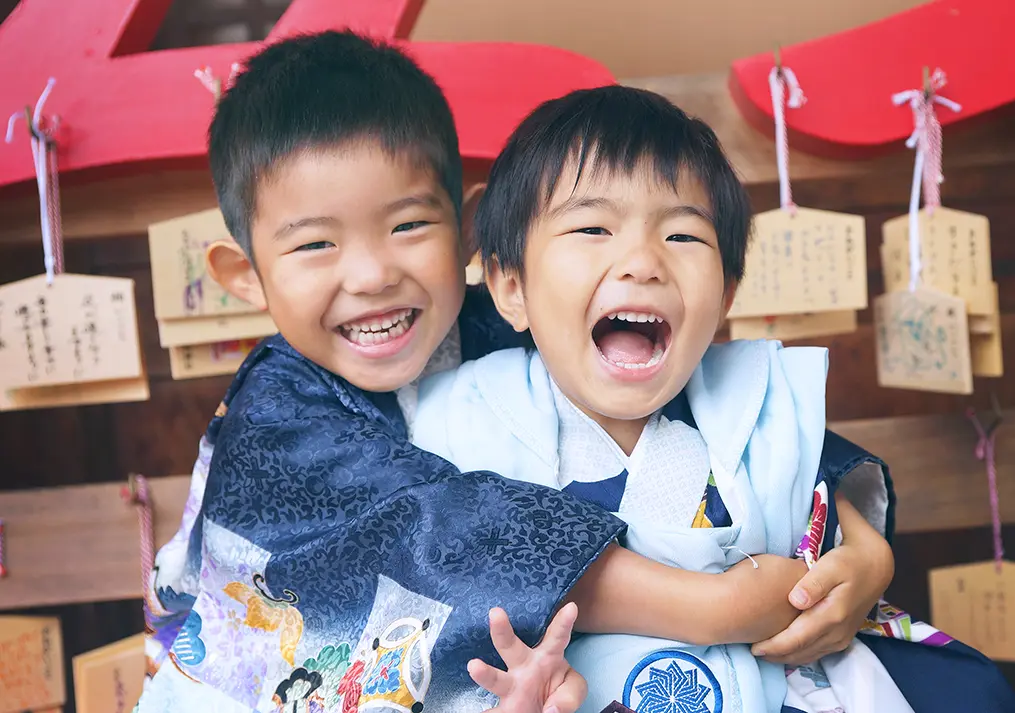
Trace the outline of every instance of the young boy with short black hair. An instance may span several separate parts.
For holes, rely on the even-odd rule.
[[[801,558],[810,564],[834,545],[838,507],[844,523],[858,516],[820,467],[825,440],[826,350],[761,341],[713,344],[743,275],[751,215],[748,198],[711,129],[652,92],[623,87],[581,90],[541,105],[518,127],[494,165],[474,222],[490,289],[500,314],[520,333],[529,333],[535,348],[508,349],[423,380],[412,442],[468,470],[486,470],[571,493],[620,516],[629,526],[621,541],[635,552],[688,571],[719,572],[760,553]],[[568,660],[590,685],[583,713],[597,713],[615,699],[638,713],[803,712],[913,713],[930,684],[911,673],[896,674],[857,639],[843,654],[794,670],[754,657],[749,645],[662,639],[658,630],[645,636],[615,634],[578,637],[567,650]],[[981,678],[980,710],[1006,710],[1013,700],[993,669]],[[908,634],[927,643],[950,639],[917,623]],[[970,671],[986,661],[974,654],[963,659]]]
[[[414,382],[423,372],[456,366],[462,355],[491,351],[482,302],[464,300],[465,252],[460,241],[461,167],[451,113],[437,85],[398,50],[346,33],[331,32],[279,42],[253,57],[220,102],[210,132],[210,162],[226,224],[236,239],[209,248],[209,270],[230,292],[270,312],[281,333],[260,345],[242,365],[204,439],[181,531],[160,553],[149,597],[153,677],[139,707],[143,711],[353,711],[370,708],[467,712],[488,708],[494,700],[469,681],[469,665],[506,712],[575,711],[582,693],[556,647],[576,614],[568,607],[553,640],[533,651],[514,639],[504,614],[494,614],[491,625],[499,652],[511,650],[510,671],[498,677],[472,659],[497,660],[485,623],[490,607],[503,604],[526,644],[534,644],[568,593],[579,605],[580,629],[648,631],[705,640],[758,640],[782,630],[794,616],[785,596],[802,574],[800,565],[778,557],[717,576],[666,568],[612,544],[624,528],[620,520],[580,498],[486,473],[462,473],[440,458],[410,446],[404,416],[415,410]],[[616,580],[643,582],[641,586],[600,596]],[[748,603],[731,595],[747,587],[760,594]],[[846,566],[838,574],[854,581],[861,570]],[[736,611],[717,604],[737,600]]]

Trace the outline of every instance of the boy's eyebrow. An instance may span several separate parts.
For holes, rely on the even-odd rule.
[[[276,231],[273,237],[274,240],[280,240],[297,230],[308,227],[313,227],[324,226],[329,227],[339,224],[337,218],[326,216],[316,216],[312,217],[302,218],[285,224]]]
[[[693,204],[680,204],[668,207],[659,211],[659,217],[663,219],[674,217],[684,217],[689,216],[698,217],[708,222],[714,226],[715,222],[715,218],[711,211],[699,205]]]
[[[605,198],[599,197],[577,196],[571,196],[570,198],[549,211],[546,216],[548,220],[553,220],[571,211],[586,208],[601,208],[616,213],[622,212],[620,208],[615,202]]]
[[[437,209],[442,208],[442,203],[439,197],[435,194],[431,192],[427,192],[414,195],[407,196],[386,205],[383,210],[384,213],[389,215],[403,209],[414,206],[420,206]]]

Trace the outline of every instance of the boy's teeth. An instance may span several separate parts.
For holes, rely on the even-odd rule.
[[[406,332],[411,326],[410,318],[413,314],[413,309],[406,309],[378,320],[342,325],[340,329],[350,341],[363,345],[368,345],[384,343],[400,336]]]
[[[651,323],[658,322],[662,323],[664,320],[660,317],[656,315],[648,313],[622,312],[616,312],[607,315],[608,319],[632,322]]]

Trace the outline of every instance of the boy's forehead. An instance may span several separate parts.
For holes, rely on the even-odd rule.
[[[660,161],[651,156],[639,157],[631,166],[615,165],[600,159],[593,151],[581,162],[576,154],[572,154],[564,164],[551,193],[545,201],[541,213],[546,214],[560,208],[576,199],[591,197],[599,197],[623,200],[647,193],[667,195],[682,203],[695,205],[711,213],[712,203],[709,190],[696,171],[686,165],[676,165],[665,171]],[[547,195],[553,175],[546,175],[544,182],[543,196]]]
[[[336,218],[347,213],[383,212],[414,201],[428,203],[440,208],[450,207],[451,200],[431,164],[416,157],[412,151],[390,151],[376,143],[358,142],[298,151],[278,162],[260,176],[255,188],[254,223],[266,218],[271,222],[288,218],[289,214],[318,213]]]

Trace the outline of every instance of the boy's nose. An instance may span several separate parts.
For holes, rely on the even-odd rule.
[[[347,252],[340,260],[343,277],[343,290],[351,294],[379,294],[398,283],[400,273],[386,250],[370,245],[357,246],[351,245],[343,246]]]
[[[642,240],[631,246],[625,251],[617,265],[620,278],[624,280],[631,280],[637,283],[666,282],[667,277],[661,252],[666,247],[649,240]]]

